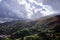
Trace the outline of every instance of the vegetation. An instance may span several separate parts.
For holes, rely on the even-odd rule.
[[[9,26],[8,27],[2,27],[2,28],[0,28],[0,35],[2,36],[3,35],[6,35],[2,37],[0,37],[0,40],[60,40],[60,32],[57,33],[56,30],[53,30],[53,29],[43,29],[43,28],[38,28],[38,29],[37,28],[22,28],[22,29],[20,27],[9,27]],[[6,38],[5,36],[7,36]],[[9,36],[8,36],[9,35]]]
[[[59,20],[55,21],[57,20],[52,20],[48,19],[51,20],[41,25],[41,22],[37,21],[39,22],[34,22],[28,23],[24,22],[26,23],[22,22],[18,22],[20,21],[16,22],[15,21],[13,22],[0,24],[0,40],[60,40],[60,27],[59,23],[60,25],[60,20],[58,21]],[[55,24],[56,24],[56,25],[55,26]]]

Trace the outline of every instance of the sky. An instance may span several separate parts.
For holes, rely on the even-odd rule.
[[[59,8],[60,4],[60,0],[0,0],[0,18],[8,18],[13,19],[11,18],[16,19],[14,18],[21,19],[35,19],[45,16],[57,14],[60,14],[60,6]]]

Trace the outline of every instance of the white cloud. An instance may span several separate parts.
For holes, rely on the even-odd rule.
[[[2,0],[0,0],[1,3]]]
[[[51,15],[52,13],[56,12],[52,10],[51,6],[47,5],[44,5],[42,0],[16,0],[16,1],[14,0],[15,2],[6,3],[6,4],[9,9],[10,10],[14,12],[13,14],[15,13],[18,17],[24,17],[25,18],[25,17],[29,19],[34,19],[34,18],[40,17],[36,15],[35,17],[33,17],[36,14],[40,15],[41,16]],[[21,6],[19,5],[23,5],[24,7]],[[40,8],[36,8],[36,6]],[[24,12],[26,10],[26,12]],[[40,15],[41,13],[42,15]],[[29,1],[27,2],[27,1]],[[25,15],[25,14],[27,14]],[[16,2],[17,1],[17,2]],[[34,3],[34,4],[33,3]],[[44,9],[44,10],[43,9]],[[39,13],[38,13],[39,12]]]
[[[26,7],[24,9],[26,9],[27,15],[26,16],[29,19],[33,18],[34,19],[34,17],[33,16],[34,14],[37,14],[39,10],[40,12],[39,14],[42,13],[43,16],[50,15],[56,12],[52,10],[51,6],[47,5],[44,5],[42,0],[17,0],[17,1],[19,4],[22,5]],[[21,12],[21,9],[18,8],[18,9],[17,8],[15,9],[13,8],[14,12],[16,12],[19,17],[21,15],[23,17],[23,16],[25,17],[24,15],[23,12]],[[34,4],[40,6],[39,8],[36,8],[36,6],[34,6]],[[27,2],[27,1],[29,1]],[[33,3],[35,3],[33,4]],[[45,9],[43,10],[43,9]],[[32,6],[32,7],[31,7]],[[22,10],[23,11],[23,10]]]
[[[30,3],[27,3],[26,0],[18,0],[18,1],[20,5],[24,5],[27,12],[27,18],[31,18],[31,15],[33,15],[32,9],[35,7],[31,8],[30,6]]]

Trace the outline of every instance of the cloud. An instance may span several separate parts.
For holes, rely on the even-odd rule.
[[[3,2],[2,1],[0,5],[1,7],[0,8],[1,11],[0,13],[1,15],[5,15],[7,18],[10,18],[11,17],[11,18],[36,19],[36,18],[39,18],[43,16],[51,15],[58,12],[56,10],[58,10],[59,8],[57,8],[57,4],[59,4],[59,2],[58,3],[56,3],[56,5],[54,5],[54,3],[52,2],[52,0],[50,0],[48,1],[48,0],[4,0]],[[56,2],[56,0],[54,2]],[[1,10],[2,8],[3,10]],[[55,7],[54,7],[55,6]]]
[[[5,0],[1,2],[0,7],[0,15],[5,15],[1,17],[3,17],[6,16],[4,17],[11,18],[9,17],[14,18],[18,18],[16,19],[25,17],[26,13],[25,8],[24,10],[24,6],[18,4],[17,1],[13,0]]]
[[[51,6],[47,5],[44,5],[42,0],[17,0],[20,5],[24,5],[27,12],[27,18],[31,19],[31,18],[35,19],[34,18],[38,16],[37,15],[34,17],[33,17],[35,13],[36,14],[40,14],[38,15],[43,16],[51,15],[51,14],[56,12],[52,10]],[[38,12],[39,12],[40,13],[38,13]],[[40,15],[41,14],[43,15]],[[39,16],[38,17],[39,19]]]
[[[46,5],[50,5],[51,6],[53,10],[58,11],[60,11],[60,0],[43,0],[43,3]]]
[[[2,0],[0,0],[1,3]]]

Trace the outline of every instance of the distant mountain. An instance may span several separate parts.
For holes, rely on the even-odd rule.
[[[14,20],[12,21],[6,22],[4,23],[0,23],[0,26],[5,26],[3,27],[7,26],[5,27],[10,26],[12,27],[15,26],[18,27],[16,26],[24,28],[26,27],[26,28],[34,26],[36,23],[36,21],[33,21],[29,22],[25,20]]]
[[[53,16],[48,18],[44,18],[44,20],[38,20],[38,21],[35,25],[34,27],[39,27],[40,25],[40,28],[44,28],[53,29],[57,31],[58,32],[60,32],[60,15],[55,15],[57,16]]]
[[[52,17],[46,18],[42,17],[45,19],[42,19],[42,18],[35,21],[31,21],[21,20],[15,20],[3,23],[0,23],[0,30],[1,34],[11,34],[11,31],[12,33],[18,31],[16,30],[20,31],[19,30],[21,31],[21,29],[31,29],[29,28],[38,29],[36,30],[44,28],[42,29],[46,30],[45,29],[47,30],[48,29],[52,29],[58,31],[56,32],[60,32],[60,15],[57,15]],[[12,31],[12,30],[13,30],[14,31]]]
[[[9,21],[4,23],[0,23],[0,24],[8,25],[12,25],[16,26],[17,24],[17,26],[28,27],[35,27],[39,26],[37,27],[42,26],[44,28],[50,28],[48,29],[53,28],[59,25],[60,23],[60,15],[55,15],[57,16],[51,16],[53,17],[47,16],[46,16],[34,21],[30,21],[22,20],[17,20]],[[2,26],[3,26],[4,25],[2,25]]]

